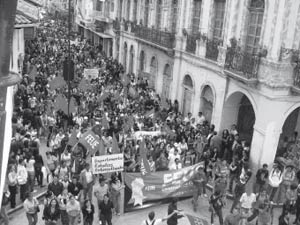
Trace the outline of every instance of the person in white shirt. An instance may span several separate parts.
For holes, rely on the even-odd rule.
[[[28,175],[27,171],[25,167],[25,163],[23,159],[19,159],[19,164],[17,168],[17,180],[20,187],[20,198],[22,202],[24,202],[26,197],[25,195],[27,191],[27,183]]]
[[[244,213],[244,214],[248,215],[247,214],[251,213],[251,208],[252,210],[253,205],[256,201],[256,196],[252,191],[248,189],[245,193],[243,193],[240,199],[241,207]]]
[[[202,112],[200,112],[199,111],[198,116],[196,120],[196,124],[199,125],[197,124],[202,125],[203,125],[203,124],[205,121],[206,120]]]
[[[93,187],[93,195],[97,198],[98,204],[101,201],[103,201],[104,197],[105,194],[109,194],[109,188],[107,184],[106,182],[105,184],[105,179],[101,178],[100,177],[99,182],[97,182]]]
[[[269,184],[271,188],[270,199],[268,199],[272,202],[276,192],[277,192],[278,188],[282,181],[282,172],[278,166],[277,164],[274,164],[272,169],[269,175]]]
[[[175,209],[173,212],[166,217],[164,218],[155,219],[155,213],[156,212],[152,211],[148,214],[148,219],[144,220],[141,225],[158,225],[162,224],[162,223],[170,218],[176,213],[178,213],[177,209],[176,211]]]
[[[26,199],[23,204],[27,217],[28,221],[30,225],[36,225],[38,221],[38,214],[37,216],[39,209],[39,203],[36,198],[33,198],[32,193],[27,193]]]
[[[169,170],[176,170],[177,167],[176,166],[175,160],[178,159],[180,160],[180,155],[178,153],[178,149],[176,149],[175,148],[174,153],[173,155],[170,151],[169,153],[169,157],[168,158],[169,162],[168,166]]]
[[[28,188],[31,193],[34,189],[35,177],[35,166],[34,168],[35,161],[34,156],[30,156],[32,157],[30,159],[26,161],[26,167],[28,174]]]

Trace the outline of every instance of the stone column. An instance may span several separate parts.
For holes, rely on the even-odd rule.
[[[250,157],[251,166],[253,170],[254,171],[255,171],[259,168],[262,161],[261,162],[261,157],[263,149],[264,140],[265,136],[265,131],[259,127],[258,128],[257,121],[254,127],[254,129],[251,146]]]

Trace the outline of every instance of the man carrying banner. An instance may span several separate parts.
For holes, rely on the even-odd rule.
[[[148,214],[148,219],[144,220],[141,225],[158,225],[163,224],[161,223],[167,220],[171,217],[176,213],[178,213],[178,211],[176,210],[174,211],[173,212],[173,213],[168,215],[167,217],[158,219],[154,219],[155,215],[155,213],[156,212],[152,211]]]

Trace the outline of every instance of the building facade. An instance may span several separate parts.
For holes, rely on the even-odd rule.
[[[251,143],[251,162],[258,166],[264,163],[272,163],[275,157],[278,145],[285,136],[290,137],[294,135],[294,131],[300,131],[299,111],[300,103],[300,76],[299,63],[300,23],[300,1],[288,0],[109,0],[104,1],[96,0],[78,0],[78,2],[89,1],[93,2],[93,10],[102,9],[96,4],[115,6],[109,10],[104,10],[101,18],[105,17],[107,26],[103,33],[111,35],[111,55],[123,63],[127,73],[131,73],[148,80],[149,84],[161,95],[172,100],[178,100],[181,111],[186,115],[189,111],[195,116],[201,111],[209,122],[215,125],[220,136],[224,129],[230,129],[232,123],[236,125],[241,138]],[[90,14],[90,18],[93,24],[98,20],[96,12]],[[90,34],[85,36],[91,38]]]

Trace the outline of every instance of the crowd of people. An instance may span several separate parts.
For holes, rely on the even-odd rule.
[[[124,171],[129,172],[141,172],[140,136],[136,134],[142,130],[151,172],[180,169],[187,166],[199,163],[198,173],[192,178],[195,189],[192,202],[193,208],[197,212],[199,196],[207,197],[210,204],[212,225],[216,214],[219,218],[219,224],[238,224],[239,220],[250,222],[257,218],[258,224],[271,224],[272,206],[282,203],[283,211],[279,224],[288,224],[289,213],[298,215],[295,221],[299,223],[300,207],[300,192],[298,168],[293,164],[276,163],[270,168],[264,164],[253,177],[249,162],[250,144],[245,140],[241,140],[236,125],[218,134],[213,124],[209,124],[201,111],[195,118],[190,112],[186,116],[181,114],[178,100],[172,102],[156,94],[154,90],[148,87],[147,81],[132,74],[125,74],[124,68],[118,61],[106,56],[101,45],[97,46],[76,34],[72,34],[71,56],[75,66],[75,78],[71,82],[70,94],[67,85],[54,89],[50,86],[55,79],[63,75],[63,62],[68,56],[68,40],[65,21],[60,20],[45,20],[38,29],[36,38],[26,42],[24,60],[20,66],[23,78],[15,95],[13,120],[13,135],[9,160],[7,181],[10,194],[9,200],[11,208],[16,207],[16,194],[20,191],[20,198],[24,205],[29,225],[35,225],[38,219],[37,214],[40,210],[38,202],[33,196],[37,184],[42,187],[48,184],[48,189],[44,203],[43,218],[46,225],[53,225],[60,221],[64,225],[80,223],[83,214],[83,224],[92,225],[96,210],[103,225],[112,225],[112,214],[120,215],[120,192],[124,187],[120,173],[94,175],[87,159],[88,149],[79,143],[69,144],[73,133],[78,140],[87,130],[92,128],[102,141],[107,155],[114,152],[113,139],[117,139],[119,151],[124,154]],[[69,94],[75,102],[74,108],[69,113],[59,108],[58,95],[67,99]],[[182,216],[175,206],[177,200],[174,200],[166,218],[168,225],[177,225],[177,218]],[[99,77],[88,81],[88,86],[81,85],[84,79],[84,70],[88,68],[100,68]],[[226,215],[224,222],[222,212],[228,193],[232,194],[233,202],[230,215]],[[46,157],[42,157],[41,146],[44,142],[47,147]],[[208,197],[207,184],[213,185],[213,193]],[[151,224],[155,214],[151,212],[147,223]],[[252,176],[253,186],[248,182]],[[97,206],[92,202],[96,198]]]

